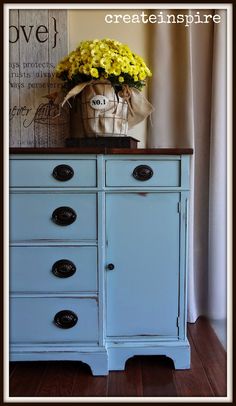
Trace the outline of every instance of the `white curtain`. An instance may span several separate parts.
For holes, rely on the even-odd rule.
[[[206,315],[211,318],[221,319],[226,317],[226,23],[226,10],[217,10],[216,13],[221,15],[221,23],[196,24],[186,27],[182,24],[154,24],[151,29],[152,68],[153,74],[151,85],[150,99],[156,109],[149,127],[148,147],[194,147],[194,154],[191,160],[191,194],[189,255],[188,312],[188,321],[194,322],[199,315]],[[202,14],[214,14],[213,10],[161,10],[164,14],[194,14],[198,11]]]

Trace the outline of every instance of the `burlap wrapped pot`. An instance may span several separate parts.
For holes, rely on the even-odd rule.
[[[101,136],[126,136],[128,131],[148,116],[153,111],[153,107],[138,89],[130,88],[127,84],[122,85],[122,89],[118,92],[115,91],[109,80],[91,80],[90,82],[80,83],[70,90],[64,99],[62,106],[72,98],[79,102],[81,109],[81,117],[83,124],[84,136],[88,137]]]
[[[100,136],[104,135],[121,136],[126,136],[128,131],[128,102],[118,94],[117,95],[110,83],[102,82],[97,82],[99,83],[90,84],[84,88],[81,94],[81,113],[84,131],[84,136],[92,136],[96,135]],[[106,103],[104,107],[99,104],[105,99]],[[100,96],[97,98],[94,96]],[[98,102],[98,107],[96,104]]]

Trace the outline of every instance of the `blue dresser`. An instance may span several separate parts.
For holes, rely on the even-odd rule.
[[[173,359],[176,370],[190,368],[190,349],[186,334],[187,262],[188,209],[189,195],[189,161],[192,150],[101,150],[58,149],[12,149],[10,157],[10,357],[11,361],[42,360],[78,360],[89,364],[94,375],[105,375],[111,370],[123,370],[127,359],[135,355],[165,355]]]

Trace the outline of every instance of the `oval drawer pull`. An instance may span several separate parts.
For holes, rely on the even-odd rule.
[[[57,277],[62,278],[66,278],[72,276],[76,271],[76,267],[73,262],[65,259],[63,259],[55,262],[52,267],[52,273]]]
[[[144,181],[148,180],[153,176],[153,172],[152,168],[147,165],[140,165],[136,167],[133,172],[133,177],[136,179],[140,181]]]
[[[55,179],[61,181],[67,181],[71,179],[74,175],[74,171],[73,168],[68,165],[63,164],[55,167],[52,174]]]
[[[75,326],[78,320],[78,318],[76,314],[73,311],[69,310],[63,310],[55,314],[54,321],[57,327],[59,327],[65,329],[71,328]]]
[[[76,213],[72,208],[63,206],[56,209],[54,211],[52,215],[52,221],[58,225],[65,226],[72,224],[75,221],[77,217]]]

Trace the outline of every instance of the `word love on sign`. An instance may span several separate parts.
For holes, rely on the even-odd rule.
[[[20,25],[18,26],[14,25],[10,25],[9,28],[9,42],[12,43],[16,43],[20,39],[25,40],[28,44],[32,38],[32,41],[36,40],[40,43],[43,43],[49,40],[49,26],[47,25],[42,24],[36,25],[28,24],[26,25]],[[52,48],[55,48],[57,44],[56,40],[57,38],[58,31],[57,30],[56,18],[55,17],[51,17],[53,33],[53,37]]]
[[[56,64],[68,53],[67,44],[67,11],[65,10],[30,9],[12,9],[9,13],[9,77],[10,99],[9,119],[10,135],[10,147],[51,147],[64,146],[69,130],[69,116],[64,108],[60,116],[59,109],[62,96],[61,90],[62,83],[53,75]]]
[[[108,108],[109,100],[106,96],[100,95],[95,95],[90,101],[90,105],[93,109],[98,110],[104,110],[107,106]]]

